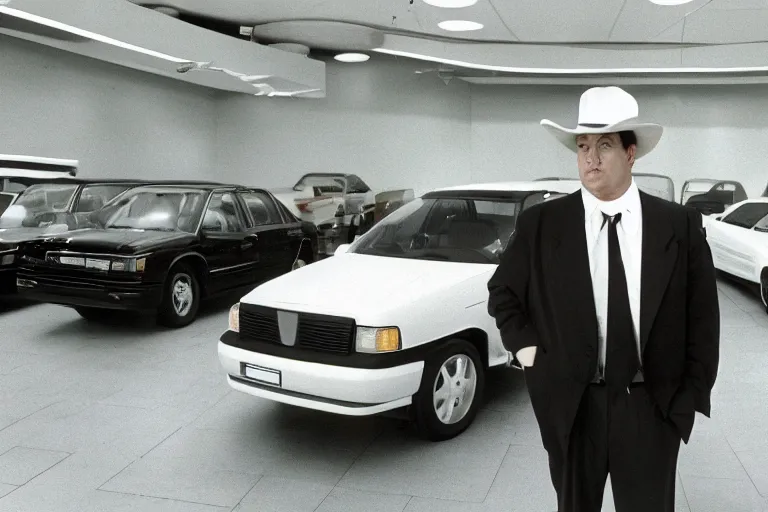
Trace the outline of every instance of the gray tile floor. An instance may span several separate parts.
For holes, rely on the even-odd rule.
[[[555,507],[544,453],[521,376],[509,370],[492,372],[489,399],[472,429],[453,441],[436,444],[422,442],[396,417],[354,419],[297,409],[249,397],[230,390],[217,366],[216,341],[225,327],[228,302],[211,305],[197,324],[175,332],[127,319],[90,325],[66,308],[44,305],[3,305],[0,317],[0,511],[59,512],[126,511],[353,512],[554,511]],[[678,510],[694,512],[768,512],[768,315],[761,311],[758,299],[734,284],[720,281],[723,328],[721,372],[714,393],[714,419],[699,416],[691,443],[683,448],[679,465]],[[613,510],[608,486],[605,510]]]

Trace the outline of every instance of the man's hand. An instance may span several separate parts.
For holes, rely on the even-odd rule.
[[[537,350],[536,345],[523,348],[516,353],[516,357],[523,367],[533,367]]]

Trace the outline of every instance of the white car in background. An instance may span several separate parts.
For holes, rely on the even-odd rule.
[[[231,387],[244,393],[284,403],[340,414],[362,416],[408,406],[419,431],[430,440],[445,440],[460,434],[474,420],[484,388],[485,374],[489,367],[514,364],[514,356],[504,348],[494,320],[487,312],[488,283],[509,240],[521,210],[580,189],[579,180],[548,182],[522,182],[466,186],[436,190],[403,205],[350,245],[341,246],[334,256],[259,285],[230,310],[229,327],[218,343],[219,359]]]
[[[760,294],[763,304],[768,313],[768,197],[760,197],[741,201],[731,206],[721,214],[703,218],[708,242],[712,253],[714,265],[718,270],[740,279],[759,286]]]
[[[324,256],[333,254],[338,246],[353,240],[358,232],[364,232],[373,224],[375,196],[371,188],[360,178],[354,174],[332,173],[309,173],[301,177],[293,187],[284,189],[271,189],[272,193],[303,221],[310,222],[317,226],[319,238],[319,253]]]

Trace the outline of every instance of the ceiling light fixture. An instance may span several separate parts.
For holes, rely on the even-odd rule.
[[[369,55],[360,53],[344,53],[340,54],[337,54],[334,59],[341,62],[350,63],[358,63],[367,61],[370,57]]]
[[[372,51],[384,54],[410,58],[466,68],[512,73],[570,75],[591,74],[612,74],[623,73],[632,74],[655,73],[659,74],[678,73],[729,73],[752,72],[768,72],[768,66],[736,67],[673,67],[665,68],[661,67],[641,68],[552,68],[518,67],[483,64],[457,60],[384,48],[377,48]]]
[[[439,23],[438,26],[442,29],[448,31],[456,32],[461,31],[471,31],[483,29],[484,25],[480,23],[470,21],[460,20],[448,20]]]
[[[50,19],[5,6],[0,1],[0,14],[5,14],[73,34],[96,41],[169,61],[177,63],[186,63],[190,60],[175,57],[159,52],[134,45],[92,32]]]
[[[478,0],[423,0],[426,4],[437,7],[444,8],[463,8],[472,6],[477,3]]]
[[[685,4],[690,2],[694,0],[648,0],[651,2],[657,5],[664,6],[675,6]]]

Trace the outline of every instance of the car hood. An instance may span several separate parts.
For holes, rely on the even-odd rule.
[[[24,227],[0,228],[0,244],[12,244],[14,245],[27,240],[31,240],[41,236],[48,235],[52,236],[67,231],[66,225],[64,229],[54,226],[44,228],[34,227]]]
[[[437,294],[455,292],[467,281],[476,278],[486,282],[497,266],[490,264],[452,263],[447,262],[364,255],[348,253],[334,256],[306,266],[262,284],[243,298],[243,302],[273,307],[315,312],[322,314],[359,317],[373,310],[381,312],[407,308],[409,304]],[[462,298],[466,297],[467,307],[487,298],[487,292],[484,285],[477,288],[475,295],[464,288]]]
[[[86,230],[72,231],[51,236],[37,237],[40,241],[44,243],[49,250],[62,250],[91,253],[116,254],[124,254],[128,255],[137,254],[161,248],[168,248],[185,245],[194,240],[194,235],[188,233],[122,229],[84,229]]]

